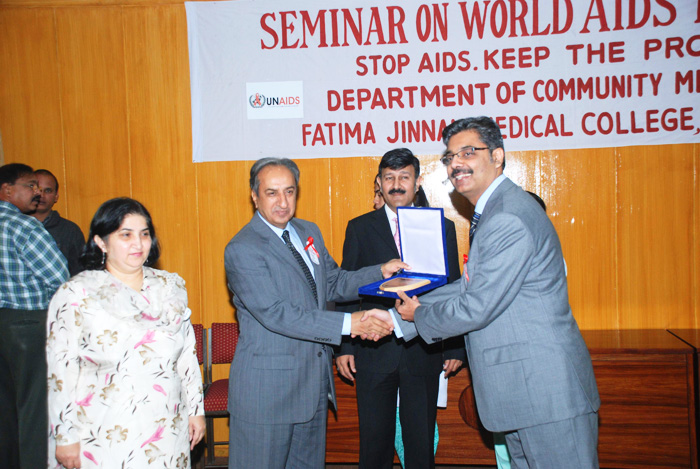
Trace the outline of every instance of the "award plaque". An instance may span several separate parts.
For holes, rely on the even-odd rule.
[[[431,283],[431,279],[410,277],[393,277],[383,282],[380,286],[380,290],[395,292],[412,290]]]
[[[411,266],[411,270],[405,270],[396,276],[366,285],[359,289],[359,295],[365,295],[398,298],[397,292],[402,291],[411,296],[431,290],[447,283],[448,268],[447,255],[445,244],[444,214],[442,208],[397,207],[398,225],[402,260]]]

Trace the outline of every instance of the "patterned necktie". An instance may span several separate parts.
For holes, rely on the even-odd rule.
[[[299,252],[295,248],[293,244],[290,239],[289,230],[284,230],[282,237],[286,245],[302,269],[316,301],[318,304],[318,298],[316,284],[309,268]]]
[[[393,235],[396,246],[399,253],[400,255],[401,253],[400,239],[398,223],[398,218],[394,216],[395,231]]]
[[[469,232],[469,238],[470,246],[472,243],[476,228],[480,218],[480,214],[476,212],[474,212]]]

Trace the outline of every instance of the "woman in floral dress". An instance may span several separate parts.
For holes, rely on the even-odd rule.
[[[179,275],[151,268],[159,257],[159,248],[151,218],[145,207],[133,199],[119,198],[104,202],[92,220],[88,241],[82,259],[88,270],[75,276],[58,290],[49,305],[47,345],[50,435],[48,468],[83,468],[190,468],[190,450],[203,438],[205,426],[203,414],[202,385],[184,282]]]

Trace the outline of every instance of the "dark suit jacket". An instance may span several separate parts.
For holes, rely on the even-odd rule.
[[[406,342],[391,335],[377,342],[364,342],[344,338],[339,355],[354,354],[357,367],[369,371],[386,373],[397,369],[402,352],[407,353],[410,372],[417,375],[439,374],[445,359],[458,359],[466,362],[466,355],[463,339],[457,338],[445,341],[443,358],[443,344],[427,344],[421,340]],[[400,257],[392,233],[384,208],[364,214],[350,221],[347,226],[343,252],[342,269],[351,271]],[[454,281],[460,277],[460,267],[454,222],[445,218],[445,232],[448,257],[449,281]],[[394,306],[396,300],[376,297],[366,296],[359,302],[338,305],[338,309],[349,311],[375,308],[388,309]]]

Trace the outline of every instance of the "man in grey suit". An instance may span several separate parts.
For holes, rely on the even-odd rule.
[[[562,251],[556,231],[543,210],[531,196],[504,176],[505,155],[501,133],[497,124],[487,116],[457,120],[443,130],[443,140],[447,148],[442,159],[454,188],[476,207],[470,231],[470,251],[463,278],[417,299],[401,294],[403,303],[396,306],[402,317],[399,334],[408,340],[418,334],[429,343],[464,334],[478,411],[483,424],[491,432],[504,432],[513,468],[598,468],[597,452],[599,396],[589,353],[570,310]]]
[[[264,158],[252,165],[250,179],[251,195],[257,209],[250,222],[237,233],[225,248],[225,267],[240,327],[240,337],[230,372],[229,391],[230,430],[229,467],[242,469],[259,468],[325,468],[325,443],[328,400],[335,404],[332,364],[332,345],[339,345],[343,335],[379,338],[389,334],[394,327],[387,311],[374,310],[349,314],[325,310],[327,301],[346,301],[357,299],[359,286],[390,276],[407,265],[398,259],[352,272],[342,271],[328,253],[318,227],[310,222],[294,218],[299,177],[298,166],[290,159]]]

